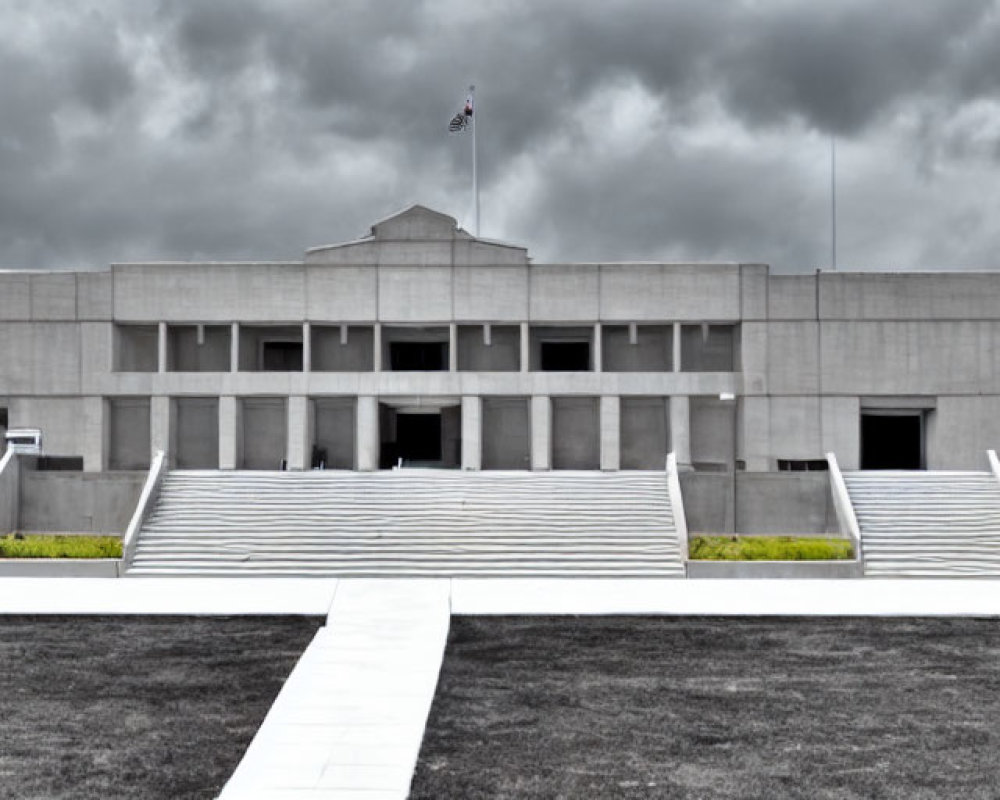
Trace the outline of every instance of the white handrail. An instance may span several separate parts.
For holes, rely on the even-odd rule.
[[[153,459],[136,508],[133,514],[123,540],[122,571],[126,571],[132,562],[138,542],[139,531],[152,509],[158,496],[166,461],[166,452],[158,451]]]
[[[1000,482],[1000,459],[998,459],[996,451],[992,449],[987,449],[987,455],[991,470],[995,478]]]
[[[666,462],[667,485],[681,557],[686,566],[688,559],[688,532],[682,492],[678,475],[676,454],[672,451],[668,454]]]
[[[0,535],[12,532],[16,529],[18,522],[19,490],[19,476],[18,463],[15,459],[15,451],[9,448],[0,460],[0,492],[4,492],[4,482],[9,481],[12,485],[8,490],[9,506],[6,510],[5,518],[0,516]]]
[[[839,527],[842,533],[848,533],[853,541],[855,553],[855,558],[859,566],[863,571],[864,556],[861,543],[861,532],[845,482],[835,455],[832,451],[826,454],[829,468],[834,505],[838,520]]]

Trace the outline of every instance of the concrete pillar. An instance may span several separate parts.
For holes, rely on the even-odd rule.
[[[241,439],[238,398],[230,396],[220,396],[219,401],[219,465],[221,469],[237,469],[240,463]]]
[[[532,396],[531,401],[531,469],[535,471],[551,470],[551,437],[552,417],[550,396]]]
[[[166,322],[158,322],[158,372],[163,373],[167,371],[167,349],[168,345],[167,332],[167,326]]]
[[[84,471],[89,472],[100,472],[105,469],[107,461],[109,431],[108,424],[108,408],[105,398],[98,396],[87,396],[82,399],[82,453],[84,461]]]
[[[373,471],[379,469],[379,415],[378,398],[374,396],[358,396],[357,401],[356,428],[356,462],[358,471]]]
[[[303,332],[303,372],[310,373],[312,369],[311,362],[311,323],[305,321],[302,326]]]
[[[382,354],[383,350],[382,345],[382,328],[381,323],[375,323],[373,327],[373,371],[377,373],[382,371],[383,367],[382,360],[383,362]],[[376,405],[376,413],[377,411],[377,403]]]
[[[308,469],[311,465],[311,433],[309,423],[309,398],[299,395],[294,395],[288,397],[287,410],[287,436],[286,451],[289,470],[301,470]]]
[[[168,454],[168,465],[172,464],[174,460],[171,443],[171,435],[173,427],[171,397],[158,395],[150,397],[150,443],[151,457],[161,450]]]
[[[450,372],[456,372],[458,360],[457,353],[457,323],[449,323],[449,364],[448,368]]]
[[[682,372],[681,353],[681,323],[673,323],[672,348],[673,352],[672,365],[672,372]]]
[[[620,400],[619,396],[601,396],[600,401],[600,468],[604,471],[618,471],[620,467],[620,417],[621,411]]]
[[[669,398],[670,410],[670,429],[671,449],[675,454],[679,469],[691,469],[690,422],[690,404],[689,397],[685,395],[675,395]]]
[[[239,323],[231,323],[231,337],[230,360],[230,372],[237,372],[239,368]]]
[[[530,368],[530,328],[528,323],[521,323],[520,328],[520,372],[528,372]]]
[[[603,371],[602,327],[600,323],[595,323],[593,327],[593,371],[599,373]]]
[[[463,396],[461,407],[461,430],[462,469],[478,471],[482,469],[482,399],[478,396]]]

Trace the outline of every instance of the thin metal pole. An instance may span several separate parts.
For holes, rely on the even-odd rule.
[[[477,238],[480,236],[480,209],[478,179],[477,146],[477,137],[476,132],[479,110],[475,101],[475,85],[469,87],[470,96],[473,101],[472,130],[472,170],[473,186],[475,221],[475,234]]]
[[[831,212],[831,236],[832,268],[835,272],[837,269],[837,213],[836,190],[836,142],[835,137],[831,137],[830,148]]]

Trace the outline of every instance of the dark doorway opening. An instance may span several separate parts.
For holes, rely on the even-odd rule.
[[[919,412],[861,413],[861,468],[865,470],[918,470],[924,468],[923,414]]]
[[[404,463],[417,462],[439,462],[442,458],[441,413],[425,414],[399,413],[396,418],[397,432],[397,456],[403,459]]]
[[[440,413],[399,413],[389,411],[395,435],[383,440],[381,449],[380,468],[390,469],[400,464],[409,466],[439,464],[442,460],[442,417]]]
[[[8,429],[8,409],[4,407],[0,407],[0,455],[4,454],[6,450],[6,444],[5,435]]]
[[[447,342],[390,342],[390,366],[392,371],[443,371],[448,368],[447,349]]]
[[[590,371],[590,343],[585,341],[542,341],[541,346],[541,371]]]
[[[262,371],[295,372],[301,372],[303,368],[303,344],[299,341],[263,341],[262,346]]]

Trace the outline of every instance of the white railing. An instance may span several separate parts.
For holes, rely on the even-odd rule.
[[[992,473],[997,480],[1000,481],[1000,459],[998,459],[996,451],[990,449],[986,451]]]
[[[148,517],[156,501],[165,471],[166,455],[165,451],[158,451],[153,459],[136,508],[133,514],[123,539],[122,572],[127,571],[134,557],[138,542],[139,532],[143,524]]]
[[[678,475],[676,454],[672,451],[668,455],[666,461],[667,488],[671,506],[681,559],[686,565],[688,560],[688,533],[682,493]]]
[[[864,560],[860,529],[848,491],[834,452],[830,452],[825,456],[828,462],[834,506],[837,515],[840,532],[849,534],[853,543],[855,554],[855,559],[859,567],[863,572]]]
[[[19,512],[19,478],[20,466],[13,450],[8,450],[0,460],[0,535],[13,532],[17,528]]]

